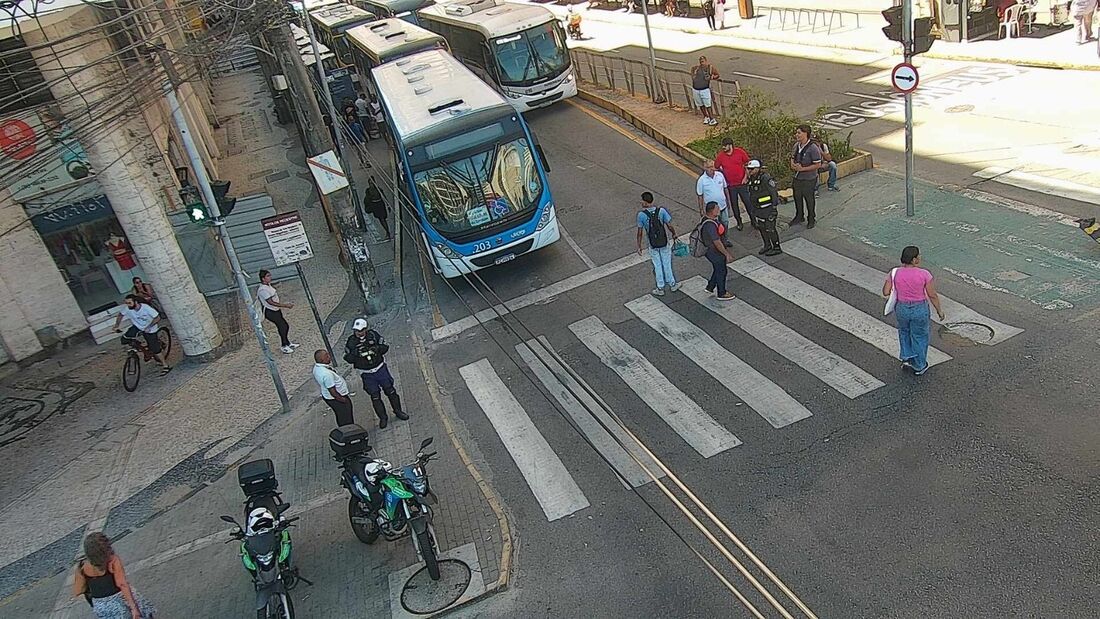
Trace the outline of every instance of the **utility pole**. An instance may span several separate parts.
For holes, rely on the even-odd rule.
[[[913,110],[912,91],[904,93],[904,108],[905,122],[904,126],[905,142],[905,183],[906,215],[911,218],[914,214],[914,193],[913,184],[914,164],[913,141]],[[911,63],[914,49],[913,24],[913,0],[902,0],[902,40],[904,59],[906,63]]]
[[[168,100],[174,124],[179,132],[203,199],[215,226],[220,228],[217,235],[221,240],[236,280],[239,294],[249,313],[253,329],[279,398],[283,412],[289,412],[289,399],[278,369],[275,363],[252,298],[248,290],[247,282],[231,239],[224,228],[225,222],[210,183],[205,166],[196,147],[185,115],[180,106],[176,91],[181,81],[165,47],[157,48],[158,55],[169,79],[164,87],[165,95]]]
[[[657,73],[655,53],[650,27],[648,9],[648,0],[641,0],[641,4],[646,34],[649,53],[651,78],[651,82],[653,86],[652,97],[654,103],[660,104],[665,102],[665,97],[661,94],[657,77]]]

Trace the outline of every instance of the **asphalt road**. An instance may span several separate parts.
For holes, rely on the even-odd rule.
[[[960,106],[946,106],[948,113],[932,115],[918,106],[914,140],[926,148],[924,156],[918,148],[915,160],[915,176],[933,183],[980,187],[983,191],[1079,216],[1092,216],[1096,207],[1053,195],[1039,195],[1027,190],[974,177],[974,172],[991,165],[1011,165],[1022,150],[1047,146],[1094,133],[1091,124],[1076,130],[1059,116],[1065,100],[1050,93],[1052,76],[1066,75],[1067,84],[1073,72],[961,62],[933,61],[922,63],[920,81],[925,87],[917,92],[930,96],[930,86],[947,81],[961,70],[1015,73],[1011,80],[1014,96],[1020,101],[1031,101],[1030,111],[1005,114],[1001,91],[991,94],[989,87],[977,84],[959,89]],[[889,87],[870,82],[869,78],[883,73],[879,67],[836,63],[792,56],[760,53],[725,47],[711,47],[685,53],[657,50],[658,66],[668,69],[688,69],[704,54],[727,78],[737,79],[743,87],[749,86],[776,94],[779,101],[797,114],[810,119],[820,105],[836,112],[869,100],[882,99]],[[852,133],[852,144],[872,153],[877,167],[904,172],[904,155],[892,143],[886,145],[879,139],[902,128],[902,123],[892,118],[866,118],[849,129],[836,129],[837,136]],[[610,53],[646,62],[650,59],[645,47],[623,46]],[[963,128],[986,127],[983,138],[996,143],[996,147],[971,144]],[[1081,85],[1098,83],[1090,73],[1077,73]],[[950,127],[960,128],[961,140],[950,140]],[[1057,169],[1057,161],[1035,161],[1047,169]],[[959,159],[974,161],[975,165],[959,164]],[[926,152],[933,140],[931,156]]]
[[[766,616],[780,616],[651,483],[628,491],[514,349],[518,341],[540,334],[624,422],[819,617],[1093,617],[1099,542],[1096,431],[1088,419],[1097,385],[1083,361],[1095,357],[1097,341],[1072,314],[1056,325],[1034,305],[948,281],[940,291],[1025,332],[995,346],[979,346],[937,330],[932,344],[953,357],[918,381],[903,372],[895,360],[858,336],[789,301],[793,296],[731,274],[731,287],[738,297],[883,384],[857,397],[848,397],[682,293],[651,298],[652,270],[645,261],[516,312],[505,327],[498,320],[431,345],[433,364],[514,524],[518,546],[511,589],[458,614],[483,617],[718,617],[751,615],[672,531],[678,531]],[[633,252],[636,196],[645,188],[655,192],[685,233],[694,222],[694,179],[571,104],[530,115],[553,167],[551,184],[564,228],[592,263],[602,266]],[[633,300],[687,320],[676,328],[698,329],[776,384],[813,415],[779,428],[764,419],[772,410],[742,386],[736,396],[702,368],[729,360],[724,351],[677,349],[685,340],[648,324],[624,304]],[[512,299],[587,270],[580,255],[565,241],[480,275],[504,299]],[[743,443],[705,457],[651,407],[680,392],[679,413],[696,406],[718,424],[707,440],[729,431]],[[784,255],[771,265],[870,316],[881,315],[881,299],[821,269]],[[450,323],[486,305],[465,283],[453,283],[465,304],[438,278],[433,282],[440,313]],[[857,245],[833,240],[828,249],[879,267],[884,259]],[[657,375],[618,352],[601,361],[614,340],[637,350]],[[735,257],[755,255],[756,237],[735,231]],[[676,261],[680,281],[705,272],[701,260]],[[500,381],[490,388],[469,369],[483,359]],[[535,495],[534,484],[578,489],[588,506],[569,493]],[[536,458],[523,469],[504,441],[515,441],[520,460]],[[755,567],[750,570],[776,596],[782,595]],[[762,74],[781,70],[744,59]],[[519,405],[528,417],[503,414]],[[746,555],[722,538],[740,562]],[[859,68],[847,68],[844,80],[857,76]],[[538,436],[550,452],[537,451]]]

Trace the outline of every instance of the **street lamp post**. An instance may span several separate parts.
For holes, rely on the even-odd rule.
[[[652,87],[652,94],[653,102],[658,104],[666,102],[660,91],[659,84],[657,80],[655,51],[653,44],[649,21],[648,8],[648,0],[641,0],[642,11],[647,39],[650,62],[650,76]]]

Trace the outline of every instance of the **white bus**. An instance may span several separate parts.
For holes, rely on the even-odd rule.
[[[315,33],[319,41],[329,47],[343,66],[352,66],[352,61],[351,49],[346,40],[346,31],[358,25],[376,20],[377,16],[352,5],[344,4],[329,4],[308,10],[308,14],[313,23]]]
[[[398,17],[410,23],[418,24],[416,11],[432,4],[434,0],[350,0],[351,3],[382,18]]]
[[[378,90],[393,140],[396,165],[402,179],[401,190],[415,208],[415,220],[435,271],[448,278],[504,263],[557,241],[560,233],[548,181],[545,159],[521,114],[503,97],[445,51],[429,49],[373,68],[372,79]]]
[[[361,76],[368,76],[373,68],[392,61],[424,50],[437,49],[450,50],[444,37],[398,18],[387,18],[354,27],[346,32],[347,40],[352,48],[353,61]]]
[[[457,0],[423,9],[418,12],[421,26],[440,34],[448,41],[453,54],[489,83],[494,84],[520,112],[546,106],[577,94],[577,85],[563,29],[553,13],[541,6],[500,2],[496,0]]]

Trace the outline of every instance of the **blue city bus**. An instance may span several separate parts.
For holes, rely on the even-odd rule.
[[[427,50],[378,66],[371,71],[395,146],[396,166],[402,178],[402,190],[415,208],[421,237],[436,272],[450,279],[482,268],[499,265],[556,242],[560,236],[544,156],[523,117],[502,96],[444,50]]]

